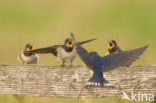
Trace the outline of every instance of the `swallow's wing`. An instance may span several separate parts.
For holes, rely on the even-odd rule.
[[[21,55],[17,56],[17,60],[21,63],[23,63],[21,59],[21,56],[19,56]]]
[[[148,47],[148,45],[137,49],[126,51],[115,54],[108,55],[103,57],[102,60],[103,64],[102,62],[102,72],[106,72],[114,69],[120,67],[124,66],[128,66],[130,65],[139,58]]]
[[[31,51],[32,53],[43,54],[51,53],[56,56],[57,56],[57,51],[55,50],[59,47],[62,47],[62,45],[56,45],[52,46],[43,48],[35,49]]]
[[[95,38],[93,39],[91,39],[83,41],[78,42],[79,46],[80,45],[93,41],[98,39]]]
[[[76,43],[77,52],[82,61],[86,64],[89,68],[90,69],[94,70],[94,65],[93,61],[91,57],[87,51],[87,49],[86,51],[83,47],[79,46],[80,45]]]
[[[76,42],[80,45],[93,41],[98,39],[95,38],[93,39],[91,39],[82,41]],[[71,37],[75,42],[75,37],[72,31],[71,33]]]
[[[117,47],[118,52],[122,52],[121,48],[118,46]]]
[[[103,74],[101,70],[101,67],[103,63],[102,60],[102,58],[96,54],[94,55],[96,56],[93,56],[94,54],[93,55],[91,54],[95,52],[91,52],[90,54],[82,47],[77,44],[76,43],[77,51],[77,52],[79,56],[82,60],[88,67],[94,71],[93,75],[92,76],[88,81],[86,84],[85,82],[85,84],[81,90],[81,91],[79,95],[80,95],[83,89],[83,88],[94,87],[109,87],[114,88],[114,86],[108,82],[108,81],[103,78]]]

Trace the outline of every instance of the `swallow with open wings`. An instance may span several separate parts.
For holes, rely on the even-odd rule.
[[[77,52],[80,58],[88,67],[90,69],[93,71],[92,77],[89,79],[87,83],[85,83],[85,84],[81,90],[79,96],[84,88],[95,87],[109,87],[114,88],[115,86],[110,83],[103,77],[103,72],[105,72],[110,71],[119,67],[128,66],[130,65],[138,59],[148,47],[148,45],[140,48],[135,49],[112,54],[104,56],[104,57],[99,56],[97,52],[92,52],[88,53],[87,50],[82,47],[77,43],[75,43],[77,50]]]
[[[69,62],[70,62],[72,66],[72,63],[75,59],[77,55],[77,53],[74,42],[73,43],[73,38],[67,38],[66,40],[65,38],[64,45],[55,45],[43,48],[41,48],[30,51],[31,53],[44,54],[50,53],[57,57],[58,61],[62,64],[63,67],[64,65],[64,63]],[[90,42],[94,40],[97,40],[95,39],[91,39],[87,40],[78,42],[79,46],[80,45]]]

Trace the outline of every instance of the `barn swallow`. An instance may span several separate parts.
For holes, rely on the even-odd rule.
[[[85,84],[81,90],[80,95],[84,88],[93,87],[110,87],[114,88],[114,86],[106,80],[103,76],[103,72],[107,72],[117,68],[119,67],[128,66],[130,65],[138,59],[148,47],[148,45],[140,48],[127,51],[125,51],[113,54],[107,55],[103,57],[99,56],[97,52],[92,52],[88,53],[87,50],[86,50],[77,43],[75,44],[76,46],[77,52],[80,58],[88,67],[90,69],[93,71],[92,77],[89,79],[87,83],[85,83]]]
[[[75,45],[73,41],[73,38],[67,38],[66,40],[65,38],[64,45],[55,45],[48,47],[36,49],[31,51],[31,53],[45,54],[50,53],[57,57],[58,61],[62,64],[63,67],[64,65],[64,63],[69,62],[71,63],[71,67],[72,66],[72,62],[74,61],[77,55],[77,53],[76,49],[74,45]],[[89,39],[91,40],[87,40],[79,42],[77,43],[80,45],[90,42],[94,40],[97,40],[95,39]]]
[[[31,43],[27,43],[25,46],[25,48],[22,52],[17,58],[19,62],[26,64],[36,64],[39,58],[39,56],[38,55],[34,53],[31,53],[29,52],[33,50],[33,45]]]
[[[109,40],[108,43],[108,47],[107,51],[105,55],[109,55],[110,54],[122,52],[122,51],[118,45],[117,44],[115,40]],[[90,70],[91,74],[93,74],[93,72],[94,71]]]
[[[118,45],[117,44],[115,40],[109,40],[108,43],[108,49],[106,55],[108,55],[114,53],[122,52],[122,51]]]

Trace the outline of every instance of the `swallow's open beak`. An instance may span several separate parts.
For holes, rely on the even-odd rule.
[[[109,41],[108,46],[111,50],[114,46],[113,42]]]
[[[73,41],[71,40],[69,40],[68,45],[70,48],[73,46]]]
[[[73,45],[73,41],[71,40],[69,40],[67,46],[71,48]]]
[[[34,49],[32,44],[31,46],[30,44],[29,49],[29,51],[32,51]]]

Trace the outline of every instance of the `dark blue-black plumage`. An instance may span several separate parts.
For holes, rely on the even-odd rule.
[[[113,85],[108,82],[108,81],[103,78],[103,72],[106,72],[115,69],[119,67],[128,66],[130,65],[139,58],[139,57],[148,47],[148,45],[137,49],[126,51],[121,52],[104,56],[104,57],[99,56],[97,52],[94,52],[88,53],[87,50],[86,50],[77,43],[76,44],[77,52],[82,61],[93,71],[93,75],[92,76],[85,85],[85,87],[114,87]]]

